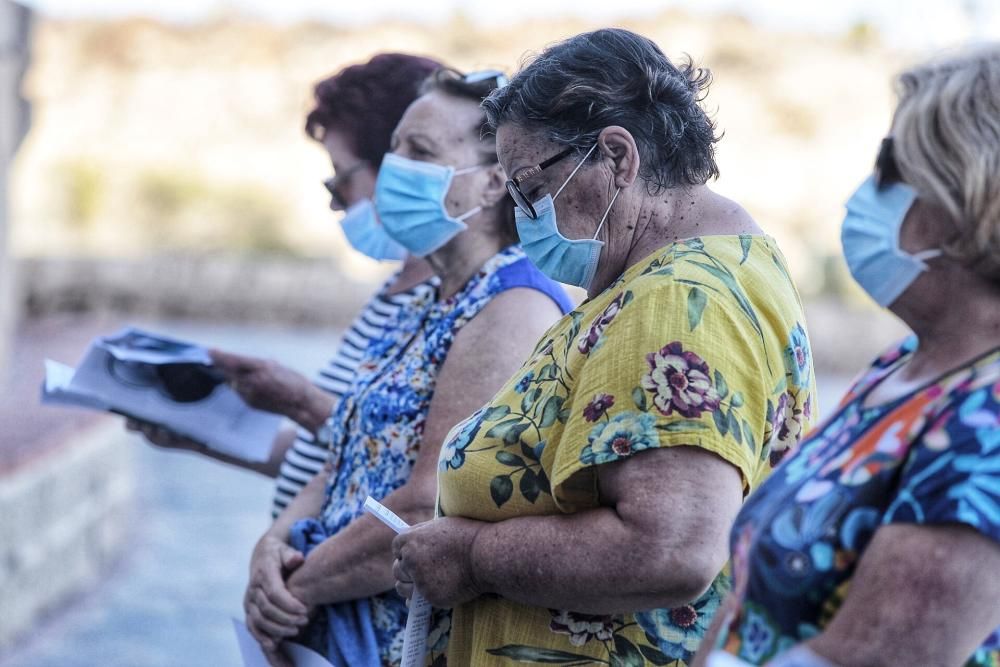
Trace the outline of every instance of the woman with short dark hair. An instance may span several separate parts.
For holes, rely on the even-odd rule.
[[[700,106],[710,75],[686,62],[675,66],[652,41],[625,30],[598,30],[549,47],[484,103],[517,210],[517,229],[525,252],[549,277],[586,288],[589,299],[545,333],[526,363],[487,404],[451,431],[440,454],[438,517],[395,539],[397,589],[408,594],[413,586],[435,605],[454,608],[448,662],[453,665],[511,665],[517,663],[684,665],[693,656],[726,588],[727,532],[744,498],[794,445],[814,414],[813,374],[801,303],[776,243],[736,204],[710,191],[705,183],[716,174],[714,125]]]

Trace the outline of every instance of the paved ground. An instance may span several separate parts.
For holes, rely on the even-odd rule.
[[[39,625],[23,645],[0,660],[0,667],[118,667],[202,666],[221,667],[240,664],[230,625],[230,617],[240,613],[248,552],[269,521],[270,481],[187,455],[160,452],[136,442],[138,503],[132,548],[106,582]],[[304,371],[319,365],[331,351],[331,338],[327,332],[212,327],[176,323],[151,327],[235,350],[252,351],[282,359]],[[822,408],[833,404],[845,384],[841,379],[827,379],[821,384]]]

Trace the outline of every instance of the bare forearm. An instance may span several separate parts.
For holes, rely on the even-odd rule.
[[[625,524],[612,509],[600,508],[565,516],[523,517],[483,526],[473,543],[471,567],[480,589],[524,604],[598,614],[621,613],[644,609],[678,606],[698,597],[712,581],[703,574],[713,568],[686,566],[695,553],[682,554],[673,546]],[[617,567],[626,561],[629,567]]]
[[[346,528],[311,551],[304,564],[292,574],[288,581],[288,589],[310,606],[329,604],[372,596],[392,589],[395,582],[392,572],[392,540],[395,534],[381,522],[368,515],[363,515],[355,520]],[[433,513],[433,496],[404,486],[384,499],[383,503],[411,525],[432,519]]]

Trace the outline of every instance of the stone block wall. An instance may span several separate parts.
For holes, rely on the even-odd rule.
[[[42,616],[73,596],[96,584],[121,552],[129,527],[134,498],[132,454],[128,436],[117,423],[102,420],[84,432],[75,434],[62,445],[0,477],[0,649],[10,645]]]

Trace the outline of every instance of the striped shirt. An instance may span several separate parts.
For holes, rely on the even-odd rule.
[[[369,342],[383,337],[386,327],[391,325],[400,310],[407,307],[416,299],[432,298],[435,291],[436,277],[400,293],[388,296],[388,291],[396,280],[395,275],[372,297],[345,333],[336,354],[326,366],[320,369],[314,382],[319,388],[331,394],[338,399],[349,389]],[[272,516],[277,517],[306,484],[322,469],[327,459],[328,452],[325,447],[315,442],[313,433],[303,427],[298,427],[295,441],[286,453],[277,476],[272,509]]]

